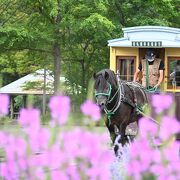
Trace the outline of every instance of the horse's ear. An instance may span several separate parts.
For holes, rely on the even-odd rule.
[[[108,80],[109,78],[109,76],[108,72],[105,71],[105,79]]]

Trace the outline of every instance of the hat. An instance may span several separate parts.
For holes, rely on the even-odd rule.
[[[148,49],[146,52],[145,58],[150,62],[154,61],[155,57],[155,54],[153,50],[152,49]]]

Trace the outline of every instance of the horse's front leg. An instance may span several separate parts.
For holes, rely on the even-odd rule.
[[[121,136],[120,142],[122,145],[123,146],[126,144],[127,140],[125,133],[126,131],[127,124],[126,123],[122,123],[119,128],[120,132],[119,132]]]
[[[111,123],[110,125],[108,118],[106,119],[105,120],[106,127],[107,127],[110,134],[110,137],[113,144],[114,144],[115,138],[116,140],[116,135],[114,129],[114,125]]]

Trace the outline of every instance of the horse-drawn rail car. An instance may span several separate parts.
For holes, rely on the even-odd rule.
[[[176,104],[176,116],[180,121],[180,28],[175,28],[159,26],[140,26],[138,27],[123,28],[124,37],[116,39],[110,40],[108,41],[108,45],[110,48],[110,69],[116,72],[119,70],[120,74],[120,78],[124,80],[131,81],[133,80],[133,76],[135,72],[138,68],[139,64],[144,57],[146,50],[150,48],[154,50],[156,57],[162,60],[164,64],[164,79],[162,84],[160,88],[162,92],[167,92],[171,93],[175,96]]]

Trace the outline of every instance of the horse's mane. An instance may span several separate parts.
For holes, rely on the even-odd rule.
[[[101,82],[103,86],[104,83],[105,85],[107,81],[108,82],[114,87],[117,87],[116,77],[114,72],[112,70],[108,69],[104,69],[95,74],[95,81],[96,79],[95,83],[95,87],[97,87],[98,83]]]

